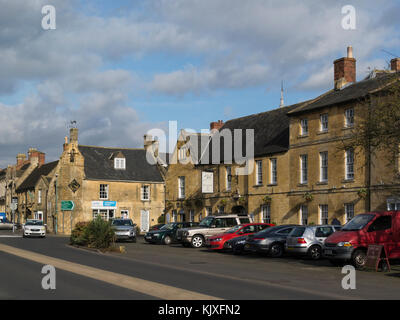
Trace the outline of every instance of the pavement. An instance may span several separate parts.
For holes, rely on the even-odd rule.
[[[252,255],[238,256],[201,249],[186,248],[178,244],[169,246],[146,244],[141,237],[137,243],[119,243],[127,248],[125,253],[110,253],[104,254],[68,246],[69,239],[65,237],[49,235],[44,239],[26,239],[18,237],[9,232],[1,231],[0,236],[0,265],[4,272],[0,272],[0,299],[175,299],[185,297],[207,297],[215,299],[254,300],[277,299],[281,300],[294,299],[382,299],[387,300],[400,298],[400,266],[393,266],[391,273],[356,271],[356,290],[344,290],[341,285],[344,275],[341,268],[331,266],[327,260],[313,261],[291,257],[274,259],[260,255]],[[57,272],[57,290],[43,290],[40,285],[42,277],[41,268],[46,261],[54,261],[58,263]],[[159,286],[159,292],[153,291]]]

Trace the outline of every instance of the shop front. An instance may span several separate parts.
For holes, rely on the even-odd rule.
[[[92,208],[93,218],[94,220],[97,216],[101,216],[102,219],[107,221],[110,219],[114,218],[117,208],[117,202],[115,201],[92,201]]]

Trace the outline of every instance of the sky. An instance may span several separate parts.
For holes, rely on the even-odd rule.
[[[116,147],[143,147],[143,134],[152,129],[168,130],[168,121],[177,121],[178,128],[207,129],[211,121],[226,120],[273,109],[279,107],[281,81],[283,81],[285,106],[315,97],[333,88],[333,61],[346,55],[346,47],[352,45],[357,64],[357,80],[362,80],[373,68],[386,69],[391,58],[400,55],[399,19],[400,3],[395,0],[324,1],[316,0],[301,1],[293,0],[107,0],[0,0],[0,168],[15,163],[17,153],[26,153],[31,146],[45,152],[47,161],[59,159],[71,120],[77,121],[80,144]],[[53,5],[56,11],[56,29],[42,29],[42,7],[46,5]],[[341,12],[344,5],[351,5],[355,8],[356,28],[348,31],[341,24],[347,13]]]

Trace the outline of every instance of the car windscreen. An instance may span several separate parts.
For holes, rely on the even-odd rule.
[[[372,214],[361,214],[354,217],[354,218],[347,223],[345,225],[342,229],[342,231],[357,231],[362,229],[373,219],[374,215]]]
[[[212,217],[207,217],[205,218],[200,222],[199,226],[202,227],[209,227],[213,224],[214,220],[214,218]]]
[[[24,224],[27,225],[37,225],[41,226],[43,225],[43,221],[28,221]]]
[[[122,219],[120,220],[113,220],[112,223],[113,226],[133,226],[133,222],[129,219]]]
[[[172,230],[174,228],[174,224],[172,223],[168,223],[170,224],[166,224],[159,229],[161,230]]]
[[[289,235],[291,237],[302,237],[304,233],[306,228],[304,227],[295,227],[291,232]]]

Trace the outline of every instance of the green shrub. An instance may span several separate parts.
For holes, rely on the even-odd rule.
[[[108,248],[115,243],[115,235],[114,231],[111,226],[110,222],[104,220],[99,216],[92,221],[88,223],[78,223],[75,228],[72,232],[71,237],[71,244],[83,245],[91,248],[104,249]]]
[[[78,222],[72,231],[70,239],[70,243],[76,245],[87,245],[87,240],[84,235],[85,234],[85,230],[89,224],[89,222]]]

